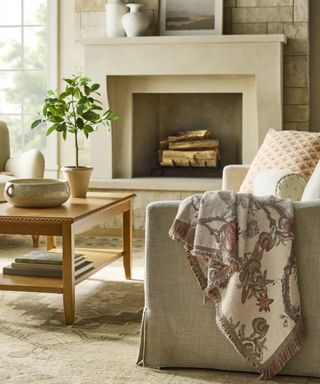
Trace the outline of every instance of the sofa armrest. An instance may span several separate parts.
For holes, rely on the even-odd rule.
[[[22,178],[42,178],[44,174],[45,160],[43,155],[40,151],[32,149],[16,157],[8,159],[5,165],[5,172],[11,172],[15,177]]]
[[[214,322],[214,309],[212,304],[202,305],[203,295],[188,262],[185,251],[181,243],[170,239],[168,232],[178,209],[179,201],[172,202],[159,202],[150,204],[147,209],[146,236],[146,282],[145,286],[146,302],[143,321],[140,357],[139,361],[145,366],[154,367],[189,367],[244,371],[249,369],[247,363],[235,353],[232,346],[224,337]],[[320,334],[319,325],[320,295],[318,285],[320,270],[319,250],[320,246],[320,200],[294,203],[295,213],[295,237],[294,254],[297,258],[298,274],[303,316],[307,332],[302,349],[287,365],[282,374],[310,376],[320,376],[318,343]]]
[[[178,242],[174,241],[170,238],[168,233],[179,208],[179,201],[162,201],[149,204],[146,209],[145,243],[146,261],[145,283],[146,297],[146,308],[152,307],[152,303],[148,302],[156,295],[159,288],[165,296],[167,288],[161,286],[161,276],[171,276],[180,269],[176,269],[176,263],[180,261],[184,254],[183,248]],[[169,279],[173,283],[176,278]],[[177,257],[180,253],[181,257]]]
[[[229,165],[224,167],[223,171],[222,190],[224,190],[238,192],[243,181],[247,173],[250,166],[248,165]]]

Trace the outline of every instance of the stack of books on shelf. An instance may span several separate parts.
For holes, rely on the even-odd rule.
[[[13,275],[37,276],[46,277],[62,277],[62,253],[57,253],[42,251],[33,251],[20,257],[16,257],[14,262],[3,268],[3,273]],[[92,269],[93,269],[93,262],[89,261],[83,254],[76,254],[74,263],[75,267],[75,277],[76,277]]]

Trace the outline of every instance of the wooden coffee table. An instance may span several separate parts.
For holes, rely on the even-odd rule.
[[[123,256],[125,275],[127,279],[131,279],[131,269],[133,213],[133,204],[134,194],[122,193],[88,193],[87,198],[73,198],[60,207],[39,209],[14,207],[8,203],[0,204],[0,234],[16,234],[47,235],[47,250],[56,249],[55,236],[62,236],[63,272],[63,278],[24,276],[17,276],[5,274],[0,274],[0,290],[28,291],[37,292],[62,293],[64,306],[65,320],[67,324],[73,324],[75,320],[75,286],[102,268],[119,258]],[[87,258],[95,264],[93,269],[75,278],[74,273],[74,255],[75,251],[74,236],[85,231],[117,214],[123,214],[123,250],[97,249],[79,249],[79,252],[84,253]]]

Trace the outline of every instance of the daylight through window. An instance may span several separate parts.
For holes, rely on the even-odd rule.
[[[10,132],[11,151],[15,154],[31,148],[36,148],[44,152],[46,147],[45,127],[31,131],[30,126],[36,115],[40,111],[47,88],[51,85],[48,63],[48,55],[50,47],[50,34],[53,30],[51,24],[57,22],[49,11],[50,3],[54,0],[11,0],[0,2],[0,120],[7,122]]]

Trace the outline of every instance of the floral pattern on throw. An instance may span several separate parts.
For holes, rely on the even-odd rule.
[[[214,301],[216,305],[216,320],[219,327],[240,354],[261,372],[261,378],[266,379],[278,373],[290,358],[300,349],[303,337],[303,327],[295,259],[292,249],[294,234],[293,203],[289,200],[254,196],[250,194],[237,194],[221,191],[219,192],[207,192],[203,195],[190,196],[181,203],[177,215],[169,233],[172,238],[183,243],[186,249],[188,259],[204,293],[206,298]]]

